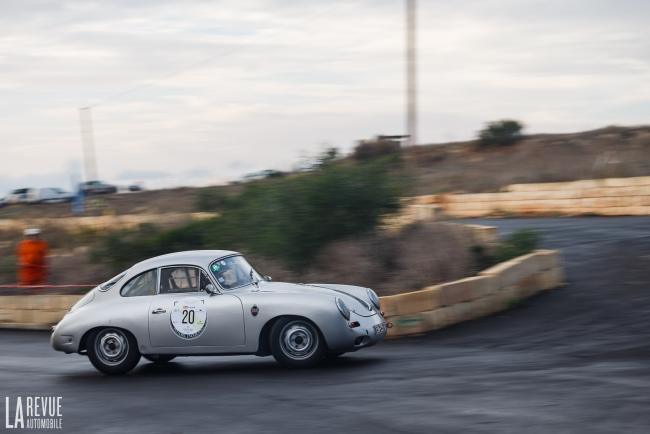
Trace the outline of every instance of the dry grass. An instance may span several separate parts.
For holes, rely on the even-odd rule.
[[[402,155],[414,182],[413,194],[429,194],[443,192],[481,192],[498,191],[507,184],[567,181],[597,178],[645,176],[650,175],[650,127],[609,127],[592,131],[568,134],[543,134],[527,136],[515,145],[480,149],[475,141],[421,146],[406,150]]]
[[[472,232],[463,226],[437,223],[411,225],[396,233],[379,232],[361,237],[335,242],[325,247],[316,259],[312,267],[304,273],[293,273],[281,265],[267,259],[251,259],[259,270],[272,276],[274,280],[285,281],[332,283],[349,284],[370,287],[382,295],[392,294],[418,289],[433,284],[465,277],[473,274],[478,270],[472,250],[475,243]]]
[[[440,282],[461,278],[475,273],[478,266],[472,253],[472,247],[476,244],[472,231],[463,226],[440,223],[406,225],[401,231],[393,232],[383,231],[332,243],[324,247],[311,268],[301,273],[293,272],[285,265],[275,260],[248,254],[248,258],[260,272],[271,275],[275,281],[348,284],[370,287],[383,295],[409,291]],[[104,282],[114,274],[114,269],[90,261],[88,244],[92,237],[67,235],[52,230],[47,232],[45,237],[53,247],[49,259],[48,284],[88,284]],[[20,232],[0,232],[0,284],[12,284],[16,282],[15,269],[15,244],[21,237]]]

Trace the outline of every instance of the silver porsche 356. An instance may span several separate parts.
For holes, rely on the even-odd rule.
[[[275,283],[267,276],[262,276],[237,252],[213,250],[174,253],[145,260],[95,288],[78,301],[53,329],[51,343],[54,349],[62,352],[85,354],[99,371],[109,374],[126,373],[137,365],[141,356],[150,361],[160,363],[168,362],[177,356],[254,354],[260,356],[272,355],[280,364],[290,367],[312,366],[327,357],[332,357],[373,345],[384,339],[388,325],[381,312],[379,298],[371,289],[345,285]]]

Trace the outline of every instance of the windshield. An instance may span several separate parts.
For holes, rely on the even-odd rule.
[[[210,271],[222,287],[227,290],[232,289],[249,284],[253,282],[257,282],[261,280],[260,276],[246,260],[241,256],[231,256],[213,262],[210,267]]]
[[[126,273],[125,272],[116,276],[104,283],[100,285],[100,289],[103,291],[107,291],[123,278]]]

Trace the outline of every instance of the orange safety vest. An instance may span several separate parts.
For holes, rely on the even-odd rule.
[[[46,267],[47,244],[43,240],[39,239],[31,240],[28,239],[20,241],[17,247],[18,271],[18,280],[20,285],[39,285],[45,283]]]

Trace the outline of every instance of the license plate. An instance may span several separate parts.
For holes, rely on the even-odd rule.
[[[374,333],[376,335],[381,335],[386,333],[386,325],[383,323],[379,324],[373,325]]]

